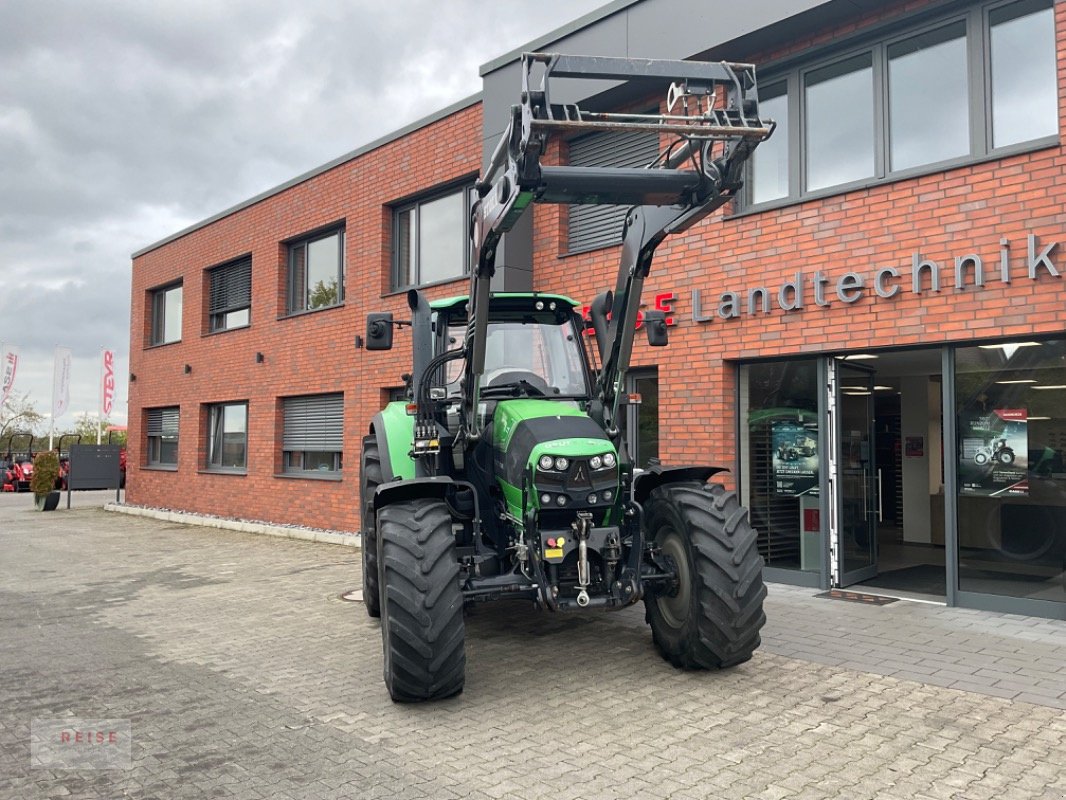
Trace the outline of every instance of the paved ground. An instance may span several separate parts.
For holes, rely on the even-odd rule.
[[[0,498],[0,797],[483,798],[874,798],[967,800],[1066,797],[1066,716],[1060,708],[1066,625],[902,602],[876,608],[814,598],[809,590],[771,586],[765,644],[750,663],[722,674],[676,672],[655,654],[640,610],[591,617],[528,614],[522,605],[479,608],[468,620],[468,680],[464,695],[436,705],[393,706],[381,684],[379,631],[361,607],[338,598],[359,583],[357,550],[189,527],[111,514],[87,507],[54,514],[30,513],[27,498]],[[69,716],[131,720],[132,769],[71,772],[30,767],[30,726],[34,719]],[[1003,676],[1022,675],[1025,690],[1010,699],[989,694],[1012,692]]]

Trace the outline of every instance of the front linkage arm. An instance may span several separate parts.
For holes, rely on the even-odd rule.
[[[759,119],[754,66],[745,64],[617,58],[528,53],[522,56],[522,103],[512,107],[508,127],[499,141],[484,177],[477,184],[478,199],[473,208],[471,237],[475,258],[470,284],[464,375],[463,436],[473,444],[481,435],[476,414],[484,365],[490,288],[499,242],[533,202],[633,205],[625,221],[622,256],[614,297],[607,293],[593,303],[593,321],[603,366],[597,384],[593,413],[617,441],[618,402],[631,355],[641,291],[657,246],[671,233],[683,231],[728,201],[740,187],[743,165],[757,144],[772,134],[774,122]],[[623,133],[643,130],[670,140],[660,157],[646,168],[549,166],[540,164],[551,135],[590,132]],[[551,79],[609,80],[667,87],[663,113],[645,114],[592,111],[573,103],[553,105],[548,86]],[[534,69],[542,70],[539,87],[532,80]]]

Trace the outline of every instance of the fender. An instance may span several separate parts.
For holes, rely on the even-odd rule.
[[[407,454],[410,449],[413,433],[413,418],[406,414],[406,404],[401,402],[393,402],[373,417],[369,432],[377,442],[383,477],[386,482],[402,479],[414,478],[414,464]]]
[[[728,472],[727,468],[708,466],[691,466],[671,467],[653,466],[634,478],[633,500],[642,506],[653,490],[664,484],[696,481],[704,483],[717,473]]]
[[[447,500],[454,511],[472,518],[480,518],[477,500],[477,494],[473,484],[465,481],[458,481],[446,476],[429,477],[395,480],[379,485],[372,500],[372,506],[374,513],[390,504],[407,500],[428,498]]]

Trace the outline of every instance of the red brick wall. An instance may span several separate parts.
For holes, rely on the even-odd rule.
[[[410,362],[409,335],[400,332],[391,355],[354,349],[354,336],[365,332],[365,314],[371,310],[392,310],[401,319],[408,315],[404,295],[382,297],[389,289],[392,202],[478,172],[481,158],[481,107],[478,103],[141,256],[133,264],[131,356],[129,463],[127,498],[132,503],[347,530],[358,530],[358,470],[361,439],[381,404],[381,387],[398,385]],[[274,477],[280,471],[279,396],[338,392],[345,394],[345,440],[343,480],[339,482]],[[339,221],[345,221],[346,298],[343,306],[284,319],[286,292],[286,250],[281,242]],[[253,259],[251,326],[247,328],[206,335],[204,269],[250,252]],[[201,471],[206,460],[206,415],[203,404],[245,399],[249,403],[248,475],[207,474]],[[178,471],[145,470],[144,408],[181,405]],[[150,313],[149,290],[180,278],[184,280],[182,341],[145,349]],[[467,283],[460,280],[426,292],[432,297],[464,293]],[[265,363],[256,363],[256,352],[264,353]]]
[[[1064,241],[1051,255],[1060,270],[1066,269],[1066,219],[1061,186],[1066,184],[1066,153],[1058,146],[1024,155],[956,169],[730,219],[716,214],[682,235],[667,239],[658,251],[643,297],[648,304],[656,291],[674,291],[678,321],[668,347],[652,350],[638,340],[633,366],[658,366],[660,379],[660,456],[667,462],[705,461],[731,467],[735,452],[735,360],[795,355],[805,353],[905,346],[1061,332],[1066,328],[1066,290],[1063,279],[1045,274],[1037,281],[1028,279],[1026,236],[1034,233],[1042,242]],[[558,289],[587,302],[598,292],[614,286],[620,247],[565,256],[565,216],[556,209],[538,207],[535,225],[535,289]],[[847,306],[835,298],[835,281],[850,270],[866,276],[868,296],[872,275],[880,267],[896,267],[903,275],[904,290],[892,299],[866,297]],[[804,311],[786,313],[777,308],[777,288],[800,272],[809,280],[818,269],[831,277],[829,308],[816,308],[808,285]],[[755,64],[829,40],[929,3],[894,3],[865,18],[843,21],[839,29],[795,45],[786,53],[763,54]],[[716,311],[719,294],[725,291],[740,292],[744,311],[739,319],[694,323],[691,294],[700,289],[704,310]],[[910,292],[910,263],[915,252],[940,263],[941,291]],[[954,288],[954,257],[977,252],[985,263],[985,289]],[[1056,4],[1059,57],[1060,113],[1066,108],[1066,4]],[[770,314],[747,315],[747,290],[762,286],[772,289]],[[1005,285],[998,280],[1001,236],[1009,239],[1013,281]]]
[[[131,371],[139,377],[130,384],[130,502],[351,530],[358,529],[358,452],[370,418],[382,404],[382,387],[398,385],[410,362],[409,337],[401,331],[391,354],[369,353],[351,346],[370,309],[407,313],[403,296],[388,297],[392,202],[477,171],[480,161],[481,107],[473,106],[134,260]],[[668,348],[651,350],[638,340],[633,365],[660,367],[660,456],[667,461],[732,464],[735,450],[733,398],[736,360],[1063,332],[1066,308],[1063,279],[1045,275],[1035,282],[1026,276],[1026,235],[1034,233],[1045,243],[1066,239],[1066,217],[1057,187],[1066,177],[1066,155],[1059,146],[1020,156],[969,166],[735,218],[712,217],[660,247],[644,297],[672,290],[676,322]],[[278,478],[277,396],[332,391],[345,392],[345,465],[340,483]],[[285,297],[283,240],[342,219],[346,221],[347,300],[343,307],[278,321]],[[571,256],[565,255],[565,209],[541,205],[534,210],[534,289],[562,292],[586,301],[615,282],[619,247]],[[252,327],[203,337],[201,270],[250,251],[254,255]],[[204,462],[203,403],[248,399],[250,408],[249,475],[237,477],[197,472]],[[143,408],[176,403],[183,407],[178,473],[143,470]],[[144,350],[146,290],[185,276],[183,342]],[[729,289],[742,294],[759,285],[771,289],[772,312],[694,323],[691,291],[701,290],[704,307],[713,313],[720,293]],[[914,0],[883,5],[876,13],[850,20],[784,52],[752,55],[757,64],[819,44],[931,4]],[[830,306],[817,309],[808,283],[804,310],[787,314],[776,307],[776,290],[798,272],[808,280],[818,270],[830,276]],[[910,267],[914,253],[936,260],[942,268],[941,291],[910,292]],[[955,289],[954,257],[980,253],[987,269],[985,289]],[[891,299],[871,298],[870,277],[882,266],[901,271],[905,289]],[[847,306],[835,298],[834,281],[851,270],[867,278],[867,297]],[[1055,4],[1060,46],[1060,97],[1066,89],[1066,4]],[[1000,237],[1008,237],[1014,280],[1008,285],[998,281]],[[465,283],[457,282],[429,291],[433,297],[465,292]],[[255,364],[255,352],[264,352],[265,364]]]

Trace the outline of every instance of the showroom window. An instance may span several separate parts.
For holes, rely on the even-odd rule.
[[[208,454],[207,465],[208,469],[243,471],[247,468],[247,433],[248,411],[247,403],[214,404],[208,407]]]
[[[1066,340],[1022,341],[958,348],[955,352],[956,438],[958,451],[958,530],[959,590],[1066,603],[1066,359]]]
[[[753,526],[758,532],[758,548],[768,567],[819,572],[822,564],[822,543],[819,514],[819,482],[822,465],[819,451],[818,366],[815,360],[758,363],[741,366],[739,387],[741,472],[744,503],[749,509]]]
[[[340,227],[288,243],[288,314],[336,306],[344,300],[344,227]]]
[[[569,144],[569,165],[577,167],[645,167],[659,156],[660,144],[657,134],[637,131],[619,134],[596,133],[574,139]],[[623,224],[629,205],[570,205],[567,209],[568,228],[567,235],[567,249],[569,253],[578,253],[621,244]]]
[[[897,28],[880,40],[805,62],[762,76],[761,115],[779,123],[774,135],[752,154],[746,201],[749,206],[786,202],[966,163],[998,153],[1057,143],[1058,111],[1054,13],[1051,0],[986,3],[912,28]]]
[[[338,473],[342,467],[343,437],[343,393],[283,398],[283,470],[288,473]]]
[[[470,260],[469,226],[471,183],[442,192],[426,196],[396,208],[394,213],[393,290],[457,279],[468,273]]]
[[[250,321],[251,289],[251,274],[252,260],[250,255],[234,261],[208,270],[208,300],[209,330],[213,332],[227,330],[248,325]]]
[[[183,289],[182,284],[178,282],[152,291],[152,319],[150,344],[158,345],[181,341],[181,332],[182,321]]]
[[[149,466],[176,466],[178,457],[178,444],[180,407],[146,409],[147,462]]]

